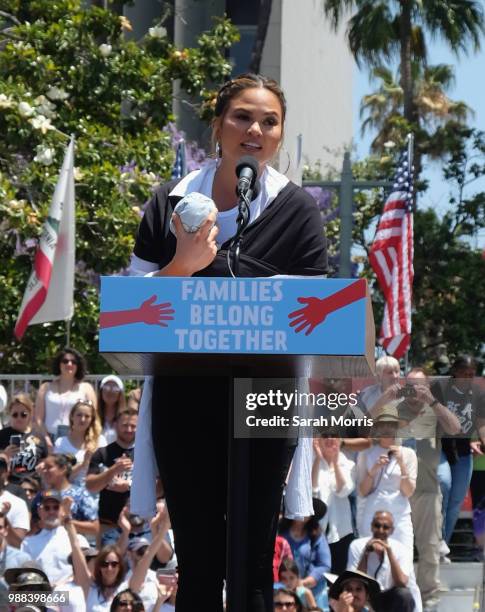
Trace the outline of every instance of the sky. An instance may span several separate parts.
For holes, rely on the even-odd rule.
[[[429,46],[429,65],[442,63],[454,65],[455,71],[455,86],[449,90],[449,96],[455,100],[463,100],[476,112],[469,122],[471,126],[485,131],[485,88],[483,84],[485,72],[485,39],[482,44],[483,48],[477,55],[462,56],[458,58],[448,50],[444,44],[436,42]],[[354,139],[356,147],[355,157],[360,158],[368,155],[373,135],[369,131],[362,137],[360,130],[359,105],[363,96],[374,91],[377,87],[376,83],[370,84],[368,71],[354,67],[353,111]],[[440,214],[444,214],[449,208],[448,200],[449,190],[442,176],[440,163],[430,163],[425,169],[425,175],[430,183],[429,190],[418,200],[418,207],[424,209],[432,207]],[[474,246],[485,249],[485,230],[474,240]],[[485,178],[480,183],[477,181],[471,188],[470,193],[485,189]]]

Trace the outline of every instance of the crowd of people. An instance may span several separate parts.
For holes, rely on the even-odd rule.
[[[65,348],[53,359],[52,380],[41,385],[34,399],[26,392],[16,393],[5,402],[4,426],[0,431],[0,606],[7,603],[9,593],[20,593],[26,590],[49,593],[51,597],[44,608],[69,612],[96,612],[129,610],[167,612],[174,610],[177,587],[177,565],[170,522],[160,488],[156,514],[150,522],[130,513],[129,505],[135,436],[141,390],[134,389],[127,393],[120,378],[111,374],[103,378],[97,390],[85,380],[86,366],[83,356],[75,349]]]
[[[314,500],[325,504],[325,510],[315,508],[315,515],[303,521],[282,522],[277,544],[279,553],[275,565],[279,568],[274,601],[275,609],[298,610],[331,609],[338,612],[373,609],[378,612],[438,610],[440,589],[439,564],[449,562],[449,544],[465,497],[470,487],[473,502],[477,560],[483,561],[485,490],[481,465],[485,457],[485,394],[482,379],[476,379],[476,365],[470,356],[462,355],[456,358],[446,377],[430,377],[422,367],[411,368],[404,381],[400,377],[400,363],[392,357],[382,357],[376,362],[377,382],[359,391],[357,405],[347,410],[345,414],[374,420],[372,429],[351,427],[335,432],[323,430],[315,441],[312,480]],[[304,591],[310,587],[313,599]]]
[[[377,383],[362,390],[351,414],[373,418],[373,429],[347,432],[320,431],[313,443],[312,483],[314,514],[300,521],[281,516],[273,561],[275,611],[295,612],[326,610],[345,612],[364,610],[406,612],[436,609],[439,598],[439,565],[444,561],[464,497],[470,486],[474,505],[477,543],[482,546],[485,532],[483,470],[472,470],[483,461],[485,446],[485,394],[473,379],[477,370],[470,356],[456,358],[448,377],[433,382],[422,368],[412,368],[402,383],[398,361],[386,356],[377,361]],[[135,437],[141,392],[138,388],[127,394],[121,379],[113,374],[102,378],[97,391],[85,380],[86,368],[83,356],[72,348],[65,348],[53,359],[52,380],[41,385],[35,398],[24,392],[8,397],[0,439],[0,597],[27,589],[70,596],[64,612],[123,610],[174,611],[177,591],[176,548],[160,480],[157,484],[157,514],[149,521],[129,512]]]

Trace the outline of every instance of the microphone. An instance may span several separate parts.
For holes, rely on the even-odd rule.
[[[191,192],[182,198],[175,207],[174,211],[179,217],[185,230],[190,233],[196,232],[206,219],[209,214],[213,211],[217,212],[217,207],[212,199],[198,192]],[[174,225],[172,220],[170,220],[170,229],[174,235],[176,234]]]
[[[257,160],[251,156],[243,156],[238,162],[236,166],[236,176],[238,177],[238,181],[236,189],[236,194],[239,198],[243,194],[247,194],[248,191],[253,191],[255,186],[259,167]]]

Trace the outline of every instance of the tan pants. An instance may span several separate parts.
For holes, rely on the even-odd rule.
[[[423,603],[436,596],[440,586],[439,577],[439,568],[440,556],[439,552],[441,537],[442,511],[441,506],[442,502],[441,493],[425,493],[417,492],[410,499],[415,540],[415,544],[418,550],[419,558],[416,580],[421,592]]]

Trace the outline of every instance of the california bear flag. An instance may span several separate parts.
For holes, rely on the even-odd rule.
[[[53,321],[70,319],[73,313],[74,266],[75,260],[75,219],[74,196],[74,139],[71,138],[51,203],[48,216],[44,224],[34,262],[33,270],[27,284],[14,332],[18,340],[22,338],[28,325]]]

